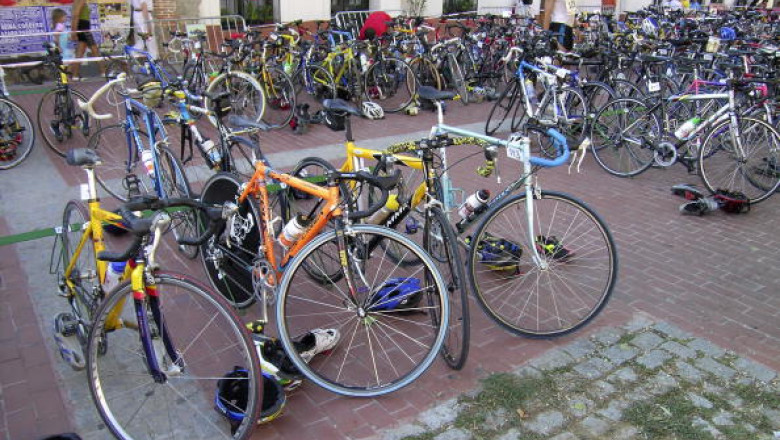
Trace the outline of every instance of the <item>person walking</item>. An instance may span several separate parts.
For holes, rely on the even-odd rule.
[[[75,58],[82,58],[89,47],[91,57],[96,57],[100,56],[98,48],[93,35],[90,31],[91,27],[90,17],[91,13],[87,0],[74,0],[71,12],[71,39],[77,43],[75,54]],[[73,81],[80,81],[80,63],[74,63],[71,69]],[[104,70],[103,63],[100,63],[101,74]]]
[[[553,0],[547,3],[552,3],[551,8],[546,16],[549,21],[548,30],[554,33],[559,44],[562,48],[568,51],[572,51],[574,40],[573,27],[575,23],[575,9],[573,0]]]
[[[152,16],[153,8],[152,0],[131,0],[132,12],[132,19],[135,42],[134,47],[138,49],[148,51],[154,59],[158,59],[158,52],[152,24],[153,14]],[[142,38],[140,34],[149,35],[146,39]]]

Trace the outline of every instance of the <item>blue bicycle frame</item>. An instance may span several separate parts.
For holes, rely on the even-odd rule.
[[[133,46],[126,45],[124,48],[125,55],[129,58],[144,58],[146,61],[142,71],[132,73],[138,73],[151,76],[161,83],[162,88],[166,88],[170,83],[171,74],[166,71],[163,67],[159,65],[152,55],[147,51],[133,47]]]
[[[128,154],[126,164],[126,173],[130,172],[134,163],[134,154],[140,161],[143,149],[144,151],[144,144],[139,134],[139,129],[134,118],[135,110],[143,116],[144,123],[150,142],[149,148],[152,154],[152,158],[155,170],[161,170],[155,145],[159,143],[167,143],[167,134],[163,127],[162,122],[157,113],[142,103],[130,97],[125,97],[124,101],[125,105],[125,126],[126,142]],[[159,171],[149,178],[153,181],[155,193],[161,198],[168,198],[161,181]],[[158,140],[158,134],[161,138]]]

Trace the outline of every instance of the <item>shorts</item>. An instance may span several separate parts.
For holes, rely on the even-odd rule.
[[[556,38],[561,45],[567,50],[571,50],[573,46],[573,28],[563,23],[551,22],[549,26],[550,31],[556,34]]]
[[[77,40],[84,43],[88,46],[92,46],[96,44],[92,33],[88,32],[79,32],[77,35]],[[77,31],[87,31],[91,29],[91,24],[89,20],[78,20]]]

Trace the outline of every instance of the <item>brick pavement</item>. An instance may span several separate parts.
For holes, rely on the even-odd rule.
[[[682,169],[652,170],[634,179],[619,179],[608,175],[589,158],[578,176],[569,176],[564,169],[544,171],[541,178],[542,187],[567,191],[585,200],[607,220],[617,243],[620,257],[620,273],[614,296],[602,315],[580,333],[552,341],[520,339],[496,328],[473,303],[472,352],[468,363],[462,372],[451,372],[439,361],[414,386],[380,399],[361,400],[341,398],[308,385],[290,397],[288,413],[273,424],[259,429],[256,438],[304,437],[309,434],[318,438],[363,438],[475,386],[477,379],[492,371],[508,371],[541,354],[569,343],[603,327],[623,324],[640,311],[674,324],[686,331],[773,368],[780,369],[780,285],[775,268],[780,258],[777,235],[778,201],[772,198],[742,217],[716,213],[701,218],[683,217],[676,212],[680,201],[669,194],[670,185],[682,182],[698,183],[698,176],[687,176]],[[1,292],[14,292],[14,301],[22,301],[18,292],[28,292],[26,315],[38,317],[38,339],[32,344],[20,336],[8,325],[7,314],[2,316],[0,340],[4,345],[0,353],[0,372],[17,371],[25,344],[34,346],[25,351],[36,359],[54,360],[53,369],[63,388],[51,387],[46,391],[56,402],[62,392],[75,421],[73,426],[95,438],[105,438],[85,392],[87,384],[56,359],[48,327],[56,302],[42,307],[53,290],[42,287],[55,284],[43,274],[30,269],[36,258],[48,256],[49,240],[0,249],[3,260]],[[56,223],[65,200],[78,195],[77,186],[84,173],[65,166],[41,143],[28,161],[19,168],[0,175],[4,187],[21,191],[35,180],[29,169],[55,169],[60,186],[52,187],[31,211],[46,210],[48,218],[9,209],[22,207],[17,194],[2,195],[0,214],[13,233]],[[16,403],[4,383],[0,400],[4,417],[0,418],[0,432],[7,436],[18,429],[28,433],[9,438],[33,438],[42,434],[27,421],[12,417],[15,412],[35,419],[34,426],[43,426],[45,415],[54,414],[61,418],[62,425],[46,422],[46,428],[67,429],[68,420],[60,410],[37,414],[24,409],[32,402]],[[357,121],[354,132],[359,140],[428,130],[435,116],[429,112],[415,118],[392,115],[382,122]],[[266,153],[282,155],[284,151],[340,143],[344,135],[314,126],[307,136],[296,136],[288,132],[263,135],[262,147]],[[480,159],[472,157],[453,169],[457,184],[469,190],[496,184],[495,180],[485,181],[472,173]],[[452,125],[485,120],[489,105],[452,106],[445,120]],[[509,176],[514,166],[504,159],[500,163],[502,175]],[[19,97],[25,107],[34,109],[35,95]],[[4,303],[0,313],[8,314],[16,311]],[[175,266],[186,268],[186,263],[174,256]],[[18,269],[6,262],[23,260]],[[202,276],[199,264],[190,269]]]

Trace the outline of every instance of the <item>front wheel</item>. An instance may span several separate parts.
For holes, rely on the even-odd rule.
[[[517,105],[522,106],[522,94],[518,92],[518,87],[519,81],[513,80],[500,96],[493,106],[487,118],[485,129],[485,133],[491,136],[502,128],[509,130],[512,118],[509,116]]]
[[[429,367],[441,350],[446,335],[450,313],[446,285],[430,256],[420,247],[396,231],[376,226],[357,225],[351,227],[349,233],[337,239],[336,230],[321,234],[303,248],[284,273],[279,287],[276,308],[276,320],[280,339],[295,366],[314,383],[332,392],[348,396],[371,397],[393,392],[413,382]],[[293,342],[313,328],[337,330],[339,338],[329,344],[329,354],[305,358],[293,347]],[[331,254],[347,266],[343,276],[328,285],[313,283],[305,264],[317,265],[311,255]],[[422,264],[412,267],[400,266],[387,256],[386,247],[368,245],[379,240],[394,241],[396,246],[419,259]],[[440,318],[432,326],[431,316]]]
[[[392,113],[404,110],[414,98],[417,88],[415,76],[411,68],[404,61],[393,58],[385,58],[370,66],[364,76],[364,91],[367,99],[380,105],[384,111]]]
[[[289,76],[280,67],[266,67],[260,73],[258,80],[263,88],[266,100],[266,107],[262,119],[267,124],[273,128],[280,128],[286,126],[292,118],[295,110],[296,104],[295,88]]]
[[[106,426],[118,439],[160,438],[247,439],[256,425],[262,405],[262,376],[255,346],[241,321],[227,303],[217,295],[180,275],[172,274],[156,274],[154,278],[155,294],[137,300],[129,281],[119,285],[98,308],[89,340],[87,354],[89,386],[93,399]],[[221,381],[234,381],[241,384],[235,394],[235,401],[220,401],[240,418],[233,435],[230,419],[215,411],[217,389]],[[153,353],[163,377],[155,379],[150,373],[149,351]],[[104,355],[98,351],[106,337],[111,338]]]
[[[469,240],[470,246],[467,271],[471,285],[483,310],[497,323],[515,334],[531,337],[557,337],[573,332],[590,322],[606,305],[614,288],[618,266],[617,252],[610,231],[600,217],[584,203],[566,194],[542,190],[541,197],[533,199],[533,214],[528,216],[525,194],[513,196],[490,211]],[[541,261],[534,261],[533,248],[537,248]],[[533,231],[529,231],[529,218],[533,218]]]
[[[189,183],[179,159],[166,147],[158,146],[159,179],[165,198],[191,198],[192,196]],[[188,208],[183,208],[171,212],[171,229],[176,240],[186,239],[195,240],[200,234],[200,216]],[[190,259],[194,259],[198,253],[198,246],[178,244],[178,248],[183,255]]]
[[[204,99],[204,108],[213,108],[213,103],[208,96],[214,96],[223,92],[228,94],[232,113],[256,122],[260,122],[264,115],[266,103],[266,98],[262,87],[256,79],[247,73],[238,71],[222,73],[214,79],[208,86],[206,95]],[[210,116],[211,121],[216,127],[216,116]]]
[[[450,304],[450,311],[449,328],[441,353],[442,357],[450,368],[457,370],[462,369],[468,356],[469,349],[470,327],[468,294],[469,290],[457,238],[445,214],[439,207],[430,210],[426,216],[424,240],[424,248],[433,259],[444,278],[448,293]],[[434,326],[439,325],[440,317],[434,313],[430,313]]]

